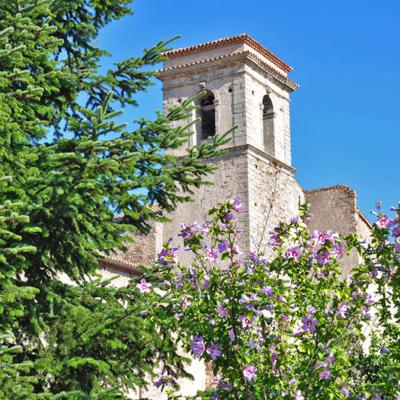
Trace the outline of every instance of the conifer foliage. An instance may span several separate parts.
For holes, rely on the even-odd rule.
[[[219,145],[226,140],[225,136],[216,136],[213,142],[192,149],[187,157],[180,160],[167,152],[184,144],[190,132],[189,126],[174,127],[174,121],[187,120],[194,107],[189,100],[163,114],[158,112],[153,120],[141,119],[134,130],[119,122],[122,106],[136,106],[135,95],[150,85],[155,74],[149,70],[161,61],[168,42],[162,42],[144,52],[142,57],[123,60],[104,73],[99,72],[102,58],[109,54],[95,44],[99,30],[107,24],[130,13],[127,0],[0,0],[0,398],[25,399],[123,399],[128,390],[144,385],[155,368],[166,363],[169,375],[184,375],[183,358],[177,354],[171,333],[176,322],[170,315],[168,299],[154,295],[151,301],[140,293],[135,282],[124,288],[117,288],[93,276],[99,269],[98,258],[123,245],[123,232],[146,232],[151,222],[161,218],[148,206],[156,203],[169,212],[179,203],[190,199],[191,189],[202,184],[211,167],[201,160],[220,155]]]

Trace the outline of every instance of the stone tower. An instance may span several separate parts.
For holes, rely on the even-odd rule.
[[[291,166],[290,94],[299,86],[288,77],[291,67],[248,35],[244,34],[171,51],[166,54],[168,59],[159,75],[163,83],[164,108],[166,112],[171,107],[202,92],[202,96],[197,100],[199,108],[192,116],[193,122],[198,116],[202,121],[194,124],[188,146],[196,145],[218,133],[223,133],[233,126],[237,127],[226,147],[228,151],[225,156],[211,161],[216,167],[215,172],[209,179],[214,185],[201,187],[194,195],[194,202],[180,205],[172,216],[172,222],[164,226],[164,239],[175,237],[182,223],[204,220],[209,208],[233,196],[240,195],[246,208],[240,222],[243,229],[241,240],[243,252],[258,248],[265,251],[270,230],[279,222],[297,214],[299,204],[304,202],[304,193],[294,178],[295,169]],[[187,149],[181,148],[177,155],[183,155]]]

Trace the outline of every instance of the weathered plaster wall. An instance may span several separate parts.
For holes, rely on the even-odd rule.
[[[196,190],[193,197],[193,202],[179,205],[178,209],[170,215],[171,222],[164,226],[164,242],[173,237],[176,244],[182,244],[180,240],[175,239],[181,228],[181,224],[188,224],[196,221],[200,223],[206,220],[208,210],[219,203],[239,195],[242,199],[245,211],[239,215],[239,223],[242,230],[240,238],[241,249],[246,253],[257,248],[269,254],[268,244],[269,233],[280,221],[289,219],[294,216],[298,215],[298,205],[304,202],[303,191],[293,176],[293,170],[282,164],[258,150],[249,146],[233,148],[228,155],[213,162],[216,169],[214,173],[209,176],[210,186],[204,186]],[[183,261],[187,261],[191,258],[185,253],[179,257]]]
[[[293,172],[283,165],[279,164],[257,152],[251,152],[249,155],[248,170],[249,188],[249,202],[250,246],[252,250],[258,249],[265,253],[267,256],[271,256],[271,249],[268,245],[271,231],[280,221],[287,221],[291,218],[298,215],[299,204],[304,203],[304,195],[301,188],[293,176]]]
[[[368,242],[370,239],[372,226],[371,224],[365,216],[360,212],[359,211],[356,215],[356,219],[357,233],[359,233],[361,237],[367,240]]]
[[[182,247],[182,239],[176,237],[181,229],[181,224],[189,224],[196,221],[200,223],[207,220],[208,210],[219,203],[239,195],[242,199],[246,211],[239,216],[239,222],[244,231],[240,235],[241,247],[243,251],[248,251],[249,247],[248,200],[248,160],[245,152],[238,153],[234,151],[212,163],[217,168],[207,179],[214,184],[195,189],[192,202],[180,204],[176,211],[169,215],[171,221],[164,226],[164,242],[173,237],[174,242]],[[184,252],[180,252],[180,260],[185,262],[190,259],[188,253]]]
[[[357,206],[357,196],[355,191],[344,185],[333,186],[304,192],[306,200],[311,206],[311,212],[314,218],[309,226],[312,231],[316,229],[325,230],[331,229],[342,234],[358,233],[365,237],[369,237],[369,232],[368,223],[365,218],[362,218]],[[345,256],[342,262],[343,270],[343,275],[347,275],[353,266],[358,264],[360,260],[356,252],[352,252],[349,256]]]
[[[263,108],[262,103],[264,95],[269,95],[273,105],[274,115],[273,119],[274,129],[274,154],[270,154],[287,165],[291,165],[290,119],[290,113],[289,108],[290,102],[288,89],[277,83],[272,80],[268,74],[253,65],[246,65],[245,88],[246,114],[247,142],[260,150],[266,151],[266,144],[264,140],[263,123]]]

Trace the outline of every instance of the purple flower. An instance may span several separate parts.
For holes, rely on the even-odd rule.
[[[242,305],[248,304],[251,300],[250,297],[245,294],[243,294],[239,300],[239,303]]]
[[[383,346],[380,348],[381,353],[384,354],[389,354],[390,352],[390,350]]]
[[[207,352],[213,360],[214,360],[221,356],[221,352],[219,349],[219,347],[217,343],[211,342],[210,346],[207,348]]]
[[[251,347],[253,349],[258,349],[256,350],[260,349],[260,345],[256,342],[254,338],[251,338],[248,344],[250,348]]]
[[[209,227],[207,223],[204,223],[201,228],[201,234],[203,234],[203,235],[209,232]]]
[[[160,374],[157,380],[154,384],[156,388],[160,388],[162,385],[166,383],[165,377],[168,375],[166,371],[164,371],[164,372]]]
[[[218,253],[216,249],[214,248],[207,248],[206,246],[205,250],[206,258],[211,261],[215,261],[218,257]]]
[[[142,294],[145,294],[151,292],[151,290],[152,284],[148,282],[143,278],[136,286],[137,286]]]
[[[307,307],[307,310],[310,315],[314,315],[314,314],[316,310],[314,306],[311,305]]]
[[[257,301],[260,299],[255,295],[253,294],[249,296],[248,296],[245,294],[243,294],[239,300],[239,303],[244,306],[250,310],[254,310],[255,307],[253,303],[251,302]]]
[[[321,245],[325,244],[327,240],[328,241],[333,242],[333,236],[332,231],[322,232],[324,231],[317,230],[313,233],[315,234],[311,237],[313,238],[315,243]]]
[[[205,351],[205,345],[203,336],[194,336],[194,337],[191,344],[191,350],[193,354],[197,357],[201,357]]]
[[[284,303],[286,303],[287,302],[285,297],[282,295],[281,295],[278,297],[279,301],[280,301]]]
[[[251,365],[247,365],[243,370],[243,374],[246,380],[250,382],[254,380],[256,377],[257,368],[256,367]]]
[[[342,258],[344,256],[346,252],[345,250],[345,246],[343,242],[339,243],[341,244],[335,244],[332,250],[332,254],[335,256],[336,260],[338,260]]]
[[[330,378],[331,376],[331,375],[330,371],[326,368],[324,368],[319,374],[321,378],[326,380]]]
[[[331,262],[330,257],[330,252],[326,249],[322,249],[317,253],[316,258],[317,262],[319,265],[323,265],[327,264]]]
[[[298,390],[295,395],[294,400],[305,400],[305,399],[301,391],[299,390]]]
[[[366,302],[369,305],[374,305],[376,301],[372,295],[368,293],[367,295]]]
[[[349,397],[350,393],[348,389],[343,387],[343,389],[342,387],[340,391],[345,397],[345,398]]]
[[[376,280],[380,280],[383,276],[383,271],[381,269],[375,268],[374,268],[371,273],[372,277]]]
[[[392,231],[392,235],[395,237],[396,237],[400,236],[400,224],[399,224],[395,226]]]
[[[275,234],[271,234],[270,238],[270,242],[271,246],[276,247],[280,246],[281,244],[281,240],[279,236]]]
[[[171,249],[165,248],[163,248],[157,256],[158,260],[161,265],[172,266],[175,264],[178,252],[178,248],[176,247]]]
[[[333,364],[335,362],[335,358],[332,352],[330,353],[329,354],[329,355],[325,357],[325,361],[330,364]]]
[[[181,298],[182,302],[182,307],[185,311],[191,304],[191,303],[187,298],[186,296],[182,296]]]
[[[337,313],[339,318],[343,319],[346,318],[346,313],[348,310],[348,304],[345,302],[339,305]]]
[[[241,199],[238,195],[233,201],[231,200],[232,207],[235,211],[239,213],[244,211],[244,207],[242,205]]]
[[[223,219],[224,223],[230,224],[231,223],[237,219],[235,214],[233,212],[229,212],[227,213],[226,213]]]
[[[242,315],[238,317],[238,319],[241,323],[243,328],[247,328],[247,327],[251,326],[254,320],[254,317],[244,316],[246,315]]]
[[[221,304],[218,309],[218,312],[220,316],[224,318],[229,317],[229,312],[225,309],[223,305]]]
[[[289,248],[288,248],[285,254],[285,258],[288,259],[293,259],[296,261],[301,257],[302,253],[301,249],[297,246],[293,246]]]
[[[390,217],[386,216],[382,216],[377,220],[375,224],[381,229],[386,229],[392,226],[394,222]]]
[[[195,234],[200,230],[200,226],[197,222],[193,223],[195,224],[189,225],[182,224],[181,227],[182,228],[178,236],[182,237],[184,240],[188,240],[192,239]]]
[[[313,319],[313,315],[311,313],[310,315],[303,317],[302,320],[303,326],[300,328],[304,331],[315,332],[318,322],[316,319]]]
[[[249,258],[251,262],[252,262],[256,265],[266,265],[266,259],[262,257],[259,257],[257,253],[255,251],[251,251],[249,255]]]
[[[368,317],[370,312],[370,308],[368,306],[364,305],[362,307],[362,311],[364,315]]]
[[[228,243],[225,239],[221,239],[223,240],[218,244],[218,249],[220,253],[223,253],[227,251],[229,247],[228,244]]]
[[[271,361],[272,371],[275,371],[276,369],[277,362],[278,360],[278,356],[275,350],[275,345],[271,345],[269,349],[269,350],[271,354]]]
[[[228,228],[227,224],[224,223],[220,221],[218,221],[218,224],[221,231],[223,231],[227,229]]]
[[[232,254],[237,255],[243,254],[242,253],[238,245],[236,244],[234,244],[232,248]]]
[[[178,280],[175,281],[175,288],[176,288],[178,289],[183,287],[183,283],[182,281],[178,279]]]
[[[261,290],[262,293],[267,296],[272,296],[273,293],[273,289],[269,286],[264,286]]]
[[[280,320],[283,322],[287,322],[289,319],[289,317],[285,314],[281,314],[280,316]]]
[[[228,334],[230,338],[230,339],[232,342],[235,341],[236,337],[235,333],[233,328],[230,328],[228,332]]]

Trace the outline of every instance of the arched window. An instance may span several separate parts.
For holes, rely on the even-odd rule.
[[[212,92],[207,92],[204,96],[199,99],[199,116],[201,120],[200,125],[199,139],[203,140],[214,136],[216,132],[215,119],[215,98]]]
[[[263,129],[264,144],[265,150],[268,154],[274,155],[275,151],[274,146],[275,148],[274,141],[274,115],[273,105],[271,99],[269,95],[265,95],[263,98],[262,107]]]

